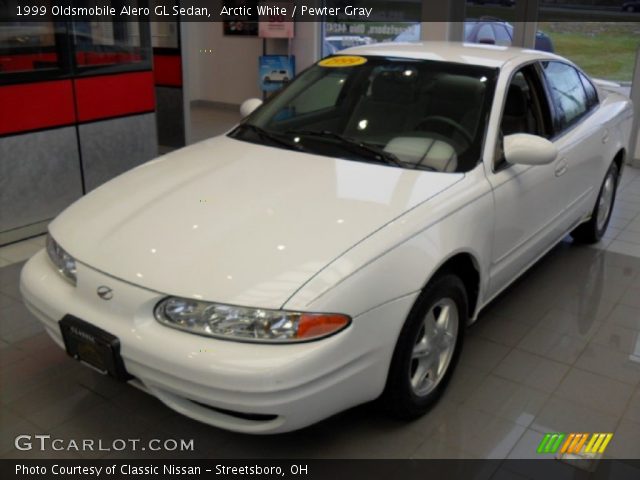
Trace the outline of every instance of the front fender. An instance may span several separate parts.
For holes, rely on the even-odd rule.
[[[345,313],[354,317],[399,298],[419,292],[443,263],[457,253],[466,252],[472,255],[477,261],[481,276],[480,295],[482,295],[490,261],[493,230],[493,197],[481,166],[466,175],[465,179],[443,193],[405,214],[331,263],[306,284],[285,304],[284,308],[297,310],[330,311]]]

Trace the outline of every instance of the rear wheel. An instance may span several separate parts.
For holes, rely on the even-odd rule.
[[[617,188],[619,169],[614,161],[608,170],[601,187],[597,201],[589,221],[579,226],[570,233],[575,241],[583,243],[597,243],[605,233],[609,223],[614,205]]]
[[[434,405],[444,390],[455,366],[461,349],[463,333],[468,318],[466,293],[463,283],[456,275],[446,274],[434,278],[421,293],[404,325],[397,342],[382,399],[388,411],[395,417],[406,419],[415,418],[424,414]]]

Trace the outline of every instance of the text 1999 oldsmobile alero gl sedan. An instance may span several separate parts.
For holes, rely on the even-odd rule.
[[[581,70],[560,57],[542,52],[493,46],[428,43],[422,44],[383,44],[353,48],[315,64],[226,135],[198,143],[141,166],[105,184],[71,206],[51,223],[47,249],[33,256],[22,272],[21,287],[27,307],[44,323],[49,334],[74,357],[99,370],[142,387],[182,414],[218,427],[252,433],[281,432],[301,428],[347,408],[379,397],[393,415],[409,419],[425,413],[442,393],[460,355],[464,330],[484,306],[568,233],[579,242],[597,242],[607,227],[629,143],[632,113],[629,100],[594,83]],[[255,99],[242,105],[245,113],[261,103]]]

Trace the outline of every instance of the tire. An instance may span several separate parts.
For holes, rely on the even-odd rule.
[[[590,220],[582,224],[571,232],[571,236],[576,242],[590,244],[597,243],[603,236],[609,224],[614,205],[617,191],[619,171],[618,167],[614,161],[607,171],[601,187],[596,204],[592,212]]]
[[[437,401],[443,393],[455,367],[462,347],[464,330],[468,317],[468,302],[465,288],[462,282],[457,276],[447,273],[435,277],[424,289],[416,301],[402,329],[397,342],[388,374],[386,386],[381,398],[384,407],[391,416],[408,420],[424,415]],[[430,342],[436,349],[434,354],[428,354]],[[424,328],[429,324],[442,327],[435,330]],[[445,325],[445,309],[447,309],[449,329]],[[426,369],[424,380],[419,381]],[[435,362],[436,365],[428,366],[430,362]]]

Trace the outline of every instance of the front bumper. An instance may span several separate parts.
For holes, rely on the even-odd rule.
[[[43,250],[30,259],[22,271],[20,286],[27,308],[37,316],[53,339],[65,348],[58,323],[67,313],[80,318],[118,337],[121,344],[121,353],[126,369],[148,391],[174,410],[199,421],[229,430],[251,433],[275,433],[299,429],[350,407],[376,398],[383,390],[396,338],[415,297],[410,295],[381,306],[355,318],[349,328],[331,337],[319,341],[286,345],[263,345],[214,339],[183,332],[163,326],[153,318],[153,307],[165,295],[114,278],[77,263],[78,285],[73,287],[56,272]],[[102,285],[110,286],[114,293],[113,300],[106,301],[98,297],[95,290]]]

